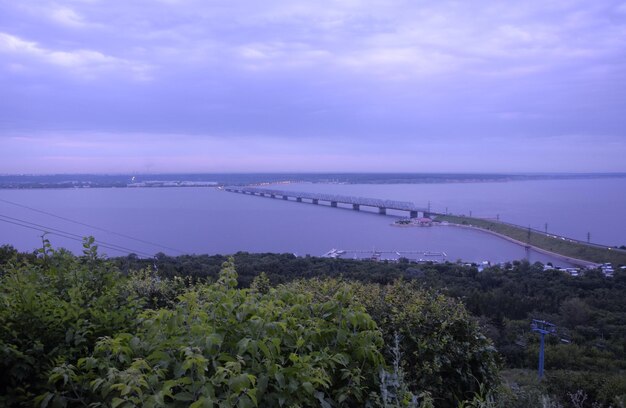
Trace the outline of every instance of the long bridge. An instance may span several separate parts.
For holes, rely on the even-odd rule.
[[[288,191],[253,187],[225,186],[223,190],[231,192],[273,198],[281,198],[285,200],[315,204],[320,204],[320,202],[325,202],[329,203],[330,207],[338,207],[338,204],[344,204],[351,205],[353,210],[359,211],[362,206],[368,207],[377,208],[379,214],[387,214],[387,210],[396,210],[409,212],[409,218],[417,218],[420,212],[423,217],[428,217],[433,214],[428,208],[420,207],[411,202],[349,196],[336,195],[320,193],[315,193]]]

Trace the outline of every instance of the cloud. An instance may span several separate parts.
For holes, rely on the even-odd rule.
[[[129,73],[134,79],[143,80],[150,79],[150,71],[151,67],[147,64],[135,62],[111,56],[98,51],[87,49],[81,49],[69,51],[64,51],[48,49],[41,46],[37,43],[32,41],[28,41],[7,33],[0,32],[0,52],[8,53],[17,56],[31,57],[44,63],[68,69],[72,72],[84,78],[93,78],[107,72],[116,71]]]
[[[324,1],[318,2],[269,0],[260,4],[239,1],[206,3],[201,1],[181,1],[114,3],[71,3],[72,8],[43,1],[40,6],[56,22],[69,27],[98,26],[98,33],[90,33],[86,38],[115,49],[146,65],[175,66],[180,62],[192,61],[199,69],[203,63],[215,63],[215,57],[223,65],[252,70],[299,70],[316,66],[385,79],[390,76],[408,81],[451,72],[478,72],[487,70],[495,74],[522,76],[534,75],[554,65],[568,65],[616,53],[626,39],[626,33],[615,24],[609,24],[607,10],[577,2],[554,2],[547,5],[537,0],[515,5],[481,1],[474,4],[445,1],[433,3],[409,3],[401,0],[360,2],[346,1]],[[87,45],[77,49],[93,49]],[[74,36],[70,41],[81,42]],[[90,15],[88,23],[83,15]]]
[[[570,0],[509,2],[478,0],[473,2],[388,0],[267,0],[259,3],[242,0],[138,0],[130,2],[40,0],[36,2],[0,2],[0,139],[11,131],[28,131],[56,141],[48,148],[106,156],[111,145],[130,153],[135,147],[96,136],[100,133],[127,135],[145,133],[141,144],[155,157],[181,149],[180,157],[190,157],[196,149],[238,149],[247,154],[227,156],[243,166],[255,153],[282,163],[307,155],[350,164],[379,152],[398,158],[406,153],[421,159],[402,159],[407,171],[411,162],[422,167],[423,151],[415,146],[434,149],[427,162],[436,168],[436,158],[450,166],[469,162],[455,146],[463,146],[471,157],[480,157],[480,142],[487,140],[509,154],[506,142],[523,149],[525,139],[555,155],[554,137],[577,154],[571,143],[582,147],[580,135],[593,139],[605,134],[624,141],[626,90],[626,24],[623,1]],[[65,143],[49,134],[83,132],[84,141],[72,136]],[[554,161],[555,166],[588,162],[589,158],[571,154],[568,163]],[[347,142],[341,147],[316,148],[315,143],[326,144],[339,139]],[[295,151],[278,155],[277,151],[293,144]],[[164,134],[176,139],[170,144],[163,142]],[[506,160],[494,152],[503,167]],[[596,159],[600,168],[607,161]],[[603,135],[601,144],[610,143]]]
[[[50,15],[53,20],[59,24],[71,27],[84,27],[88,25],[83,18],[73,10],[66,7],[61,8],[57,8],[51,11]]]
[[[261,70],[273,70],[296,69],[306,68],[332,63],[334,56],[327,50],[312,47],[308,44],[293,42],[271,42],[267,43],[251,43],[240,46],[235,49],[235,55],[239,57],[239,62],[244,69]]]

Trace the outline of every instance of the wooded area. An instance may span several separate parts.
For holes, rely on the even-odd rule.
[[[206,255],[170,257],[160,253],[154,261],[131,256],[104,260],[90,241],[86,241],[83,257],[46,247],[35,254],[20,254],[9,246],[0,249],[0,385],[0,403],[9,406],[201,406],[433,406],[528,407],[547,400],[555,406],[620,407],[626,394],[626,304],[626,275],[622,270],[609,279],[594,270],[577,277],[522,262],[484,269],[451,263],[437,264],[392,263],[307,257],[302,259],[289,254],[235,254],[233,258]],[[547,319],[558,326],[558,334],[547,338],[546,377],[540,384],[536,379],[538,340],[529,328],[531,318]],[[572,401],[582,392],[586,400],[580,406]]]

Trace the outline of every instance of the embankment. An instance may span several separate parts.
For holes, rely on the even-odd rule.
[[[494,234],[515,243],[525,246],[529,246],[537,251],[556,256],[575,264],[587,266],[609,262],[615,265],[626,265],[626,251],[613,248],[594,245],[589,245],[563,237],[559,237],[541,233],[512,225],[490,220],[469,217],[446,215],[437,215],[437,221],[445,221],[463,227],[470,227]]]

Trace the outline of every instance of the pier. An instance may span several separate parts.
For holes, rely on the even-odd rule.
[[[388,250],[346,250],[333,248],[321,257],[335,259],[341,258],[344,259],[365,259],[375,261],[399,261],[401,257],[414,262],[435,262],[435,263],[447,261],[447,255],[445,252],[423,251],[410,251]]]
[[[435,215],[427,208],[417,206],[411,202],[349,196],[315,193],[288,191],[250,187],[227,186],[222,189],[231,192],[292,201],[303,203],[308,203],[318,205],[326,202],[329,207],[338,208],[339,203],[345,205],[355,211],[360,211],[362,207],[367,207],[374,208],[377,213],[385,216],[388,210],[395,210],[408,212],[409,218],[417,218],[420,213],[422,217],[428,217]]]

